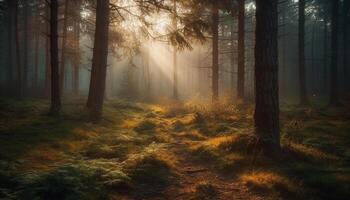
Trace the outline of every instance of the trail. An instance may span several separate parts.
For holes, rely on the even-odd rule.
[[[234,178],[225,176],[217,172],[208,165],[196,162],[191,159],[191,155],[185,150],[188,149],[187,139],[182,135],[174,131],[168,130],[167,134],[171,136],[172,140],[169,143],[166,150],[168,154],[176,160],[174,168],[177,175],[176,183],[172,184],[163,194],[161,197],[154,199],[191,200],[189,199],[220,200],[256,200],[263,199],[250,192],[246,186]],[[204,191],[196,192],[198,184],[206,183],[213,186],[216,192]],[[167,121],[162,121],[170,128],[169,120]],[[201,194],[199,197],[197,193]]]

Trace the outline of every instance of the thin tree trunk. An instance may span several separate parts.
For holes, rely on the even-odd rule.
[[[315,78],[316,74],[315,67],[315,37],[316,25],[316,21],[314,21],[312,27],[311,44],[311,81],[312,95],[315,94],[316,89]]]
[[[324,90],[323,91],[326,96],[327,93],[328,81],[327,77],[328,73],[327,74],[328,68],[328,27],[327,22],[328,24],[327,15],[328,14],[325,14],[324,19],[324,40],[323,49],[324,53],[323,58],[324,56],[323,74],[323,86]]]
[[[50,24],[46,22],[46,32],[45,39],[46,37],[45,52],[45,88],[44,95],[46,98],[50,98],[51,88],[50,89],[51,81],[51,75],[50,56],[50,39],[47,35],[49,35],[50,31]],[[46,4],[45,13],[46,18],[48,19],[50,15],[49,13],[50,8],[48,4]]]
[[[34,78],[33,87],[35,91],[38,91],[38,80],[39,76],[38,72],[39,50],[39,32],[36,30],[34,32],[35,36],[34,37],[35,42],[34,57]],[[35,25],[36,29],[38,29],[40,28],[39,18],[39,14],[35,14]]]
[[[218,47],[218,43],[219,37],[218,32],[219,18],[219,14],[218,5],[214,4],[213,3],[212,14],[212,37],[213,35],[212,44],[212,98],[213,102],[217,101],[218,100],[219,92],[219,87],[218,83],[219,75],[219,66]]]
[[[13,77],[14,73],[13,70],[14,66],[13,65],[13,41],[14,29],[14,25],[17,26],[14,23],[14,6],[16,6],[15,2],[13,0],[9,0],[7,1],[8,7],[8,14],[7,12],[8,22],[7,38],[8,52],[8,71],[7,76],[8,90],[8,94],[12,96],[13,94],[13,82],[14,84]]]
[[[299,44],[298,48],[299,58],[298,56],[299,64],[299,85],[300,99],[300,103],[301,105],[305,105],[309,104],[307,96],[306,81],[305,59],[305,0],[299,0],[299,17],[298,21],[299,27],[298,44]]]
[[[344,0],[343,3],[343,66],[344,70],[343,79],[344,95],[348,95],[347,93],[349,92],[348,89],[349,88],[348,83],[349,85],[348,77],[349,73],[348,58],[348,27],[349,19],[350,1],[348,0]]]
[[[90,84],[88,100],[87,106],[90,112],[90,119],[94,121],[101,119],[105,89],[106,75],[107,62],[108,52],[108,42],[109,20],[109,0],[97,0],[96,17],[96,24],[94,42],[92,65]]]
[[[80,23],[80,19],[79,18],[78,22],[75,22],[74,35],[75,39],[74,40],[75,51],[73,63],[73,93],[76,95],[80,94],[79,93],[79,74],[80,56],[80,26],[79,28]]]
[[[331,60],[331,74],[330,79],[331,77],[330,86],[330,100],[329,105],[332,106],[336,106],[340,104],[339,100],[338,87],[338,18],[339,4],[339,0],[333,0],[332,3],[332,8],[331,31]]]
[[[68,15],[68,11],[69,1],[67,0],[65,0],[64,18],[63,23],[63,29],[61,49],[61,57],[60,76],[60,90],[61,88],[60,94],[63,95],[65,86],[65,76],[66,58],[66,53],[67,29]]]
[[[255,85],[256,91],[255,100],[256,104],[254,120],[255,118],[255,130],[259,139],[259,143],[265,153],[274,153],[279,152],[280,148],[279,121],[278,77],[278,42],[277,40],[278,14],[277,8],[278,0],[256,0],[256,35],[255,58]]]
[[[175,46],[173,48],[173,77],[174,81],[173,86],[173,98],[176,100],[178,100],[178,74],[177,57],[177,50]],[[177,15],[176,8],[177,10],[176,0],[173,0],[174,11],[173,22],[173,27],[175,32],[177,29],[177,18],[176,20]]]
[[[58,46],[58,0],[51,0],[50,5],[50,50],[51,72],[51,106],[50,110],[51,114],[57,114],[60,112],[61,106],[60,92],[59,85],[59,73]]]
[[[17,80],[18,96],[19,98],[23,98],[23,86],[22,81],[23,73],[21,65],[21,59],[19,45],[19,36],[18,11],[18,0],[15,0],[15,6],[14,13],[15,19],[14,19],[16,39],[15,37],[15,46],[16,50],[15,52],[15,56],[17,71]]]
[[[28,32],[29,28],[28,25],[29,11],[28,13],[29,6],[29,2],[28,1],[24,1],[24,19],[23,36],[24,40],[23,44],[23,91],[24,89],[23,94],[28,92],[28,52],[29,36]]]
[[[238,0],[238,68],[237,91],[237,95],[238,99],[243,99],[244,97],[245,76],[245,29],[245,0]]]
[[[236,92],[234,90],[234,77],[235,73],[234,75],[235,67],[235,40],[234,33],[235,35],[234,30],[234,25],[232,22],[231,27],[231,54],[230,58],[231,64],[231,77],[230,75],[231,82],[230,84],[232,89],[232,93]]]

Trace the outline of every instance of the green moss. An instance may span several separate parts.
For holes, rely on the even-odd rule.
[[[169,165],[164,161],[159,159],[153,155],[149,155],[138,161],[132,166],[130,168],[128,173],[130,177],[135,190],[135,195],[141,197],[154,196],[158,195],[170,184],[173,177]]]
[[[153,131],[156,127],[156,125],[153,121],[149,120],[144,120],[140,122],[134,129],[136,132],[143,133],[150,131]]]

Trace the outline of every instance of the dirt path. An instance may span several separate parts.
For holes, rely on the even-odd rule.
[[[166,150],[168,154],[176,160],[174,170],[178,176],[176,182],[165,191],[163,196],[156,199],[189,200],[193,199],[208,200],[241,200],[255,200],[264,199],[249,192],[248,188],[243,184],[233,178],[224,177],[224,176],[216,172],[208,166],[193,161],[187,150],[188,146],[185,138],[177,133],[169,130],[168,133],[172,138],[172,142],[170,142]],[[209,188],[205,187],[209,185]]]

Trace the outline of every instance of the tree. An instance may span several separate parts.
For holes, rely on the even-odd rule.
[[[8,63],[7,61],[8,67],[7,79],[8,85],[8,94],[14,95],[13,94],[13,89],[14,79],[13,81],[14,76],[13,63],[14,63],[13,54],[13,35],[17,34],[13,31],[15,31],[14,27],[17,25],[14,22],[14,18],[17,16],[14,16],[15,12],[14,14],[16,4],[15,1],[11,0],[7,0],[7,24],[8,28],[7,33],[8,33],[7,37],[8,53]]]
[[[243,99],[244,97],[245,76],[245,46],[244,42],[245,38],[244,34],[245,34],[244,26],[245,20],[245,0],[238,0],[238,68],[237,91],[237,95],[238,99]]]
[[[29,31],[28,33],[29,28],[28,24],[29,12],[29,2],[28,0],[23,2],[24,4],[24,18],[23,37],[24,38],[23,45],[23,85],[22,89],[25,90],[21,93],[24,93],[28,88],[28,55],[29,37]]]
[[[174,81],[173,86],[173,97],[176,101],[178,98],[178,77],[177,60],[177,47],[174,46],[173,49],[173,77]],[[173,22],[172,21],[174,30],[175,32],[177,29],[177,21],[176,17],[177,13],[177,4],[176,0],[173,0],[174,11]]]
[[[331,69],[330,80],[331,78],[330,85],[330,96],[329,105],[332,106],[336,106],[340,104],[339,100],[338,91],[338,25],[339,21],[338,23],[339,0],[333,0],[332,3],[332,7],[331,28]]]
[[[219,10],[218,5],[214,3],[212,6],[212,54],[212,98],[213,102],[214,102],[218,100],[219,90],[218,82],[219,76],[219,57],[218,53],[219,49],[218,44],[219,36],[218,32],[219,20]]]
[[[50,113],[55,115],[58,114],[61,108],[61,104],[59,84],[59,69],[58,62],[59,64],[58,55],[58,0],[51,0],[50,3],[50,50],[51,72],[51,102]]]
[[[346,94],[348,87],[349,82],[347,79],[348,74],[349,76],[348,61],[348,29],[349,17],[350,5],[350,1],[348,0],[344,0],[343,3],[343,58],[344,76],[344,86],[345,94]]]
[[[277,8],[278,0],[256,0],[256,34],[255,57],[255,86],[256,90],[255,101],[256,105],[254,118],[255,122],[255,132],[259,139],[259,144],[265,153],[277,153],[280,149],[279,118],[278,80],[278,57],[277,42],[278,14]]]
[[[299,30],[298,37],[298,50],[299,58],[298,56],[299,68],[299,83],[300,101],[300,105],[307,105],[308,103],[307,93],[306,86],[306,81],[305,60],[305,0],[299,0],[298,15],[299,15],[298,22],[298,32]]]
[[[21,98],[23,97],[23,81],[22,76],[23,78],[23,73],[21,65],[21,60],[19,44],[19,36],[18,11],[18,5],[19,1],[17,0],[15,0],[15,3],[13,13],[14,17],[15,35],[15,49],[16,47],[15,54],[16,65],[17,75],[17,85],[18,97]]]
[[[109,18],[109,14],[110,10],[109,5],[109,0],[97,0],[96,15],[96,21],[95,30],[94,43],[92,63],[91,76],[87,107],[88,107],[90,114],[90,119],[95,121],[100,119],[102,114],[102,109],[105,93],[106,71],[107,67],[108,47]]]
[[[66,55],[67,43],[67,30],[68,14],[69,0],[65,0],[65,7],[64,11],[63,28],[62,41],[61,50],[61,57],[60,76],[60,88],[61,90],[60,92],[61,96],[64,92],[65,80]]]

